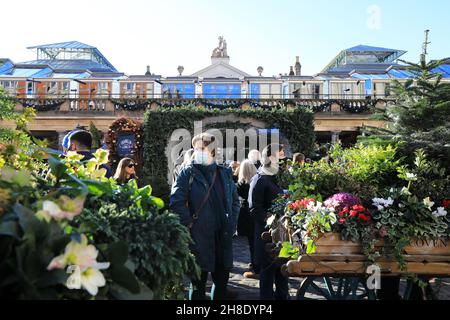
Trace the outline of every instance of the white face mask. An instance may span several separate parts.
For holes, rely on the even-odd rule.
[[[194,155],[195,163],[206,166],[212,164],[213,160],[209,153],[202,151],[195,151]]]
[[[269,158],[271,162],[270,166],[273,168],[278,170],[279,166],[279,162],[280,160],[279,158],[275,156],[273,156],[269,157]]]

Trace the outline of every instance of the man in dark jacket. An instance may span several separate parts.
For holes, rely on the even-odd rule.
[[[262,166],[258,171],[257,175],[253,177],[250,185],[249,200],[250,213],[255,221],[255,232],[254,236],[255,250],[255,260],[260,269],[260,298],[263,300],[285,300],[289,298],[288,287],[288,279],[282,275],[281,270],[270,257],[265,247],[266,243],[262,240],[261,235],[266,229],[266,223],[268,211],[272,205],[272,201],[280,194],[284,191],[277,185],[275,176],[278,171],[278,163],[283,154],[282,146],[275,144],[271,144],[264,149],[262,153]],[[273,290],[274,281],[276,286],[275,293]]]
[[[215,300],[222,300],[226,298],[228,278],[233,264],[232,238],[236,230],[240,206],[235,184],[233,182],[232,173],[230,169],[217,165],[214,159],[215,153],[215,140],[213,135],[204,133],[194,137],[192,143],[194,150],[194,162],[182,169],[173,186],[170,201],[170,209],[180,215],[181,223],[187,226],[190,230],[194,243],[191,249],[202,271],[200,279],[192,280],[190,295],[190,299],[195,300],[205,299],[206,285],[208,275],[211,271],[214,286],[210,297]]]
[[[91,159],[94,157],[91,151],[92,147],[92,136],[89,131],[80,130],[73,133],[69,136],[69,146],[68,150],[77,152],[79,154],[85,156],[81,161],[86,161]],[[106,173],[105,177],[108,178],[112,177],[113,173],[110,167],[104,164],[99,167],[106,169]]]

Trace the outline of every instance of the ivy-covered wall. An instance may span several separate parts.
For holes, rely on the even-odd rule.
[[[171,188],[167,183],[168,165],[168,160],[166,156],[166,148],[173,131],[177,129],[187,129],[193,134],[195,121],[200,121],[206,118],[212,117],[232,115],[242,118],[251,118],[265,123],[268,128],[277,128],[288,140],[293,152],[302,152],[307,155],[312,154],[315,138],[314,133],[313,112],[299,108],[283,108],[271,109],[253,108],[245,110],[241,109],[211,109],[182,106],[184,107],[162,108],[146,111],[144,126],[144,147],[143,180],[154,188],[154,195],[167,199]],[[223,127],[218,124],[214,125],[215,128],[230,129],[236,129],[236,124],[223,123]],[[243,129],[249,125],[242,124]]]

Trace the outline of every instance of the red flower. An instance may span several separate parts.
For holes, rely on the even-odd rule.
[[[442,202],[442,204],[445,209],[449,209],[450,207],[450,200],[448,199],[444,199]]]
[[[358,218],[359,218],[360,221],[367,222],[370,220],[370,217],[364,214],[360,214]]]
[[[310,199],[306,198],[301,200],[301,204],[304,208],[308,208],[307,207],[310,203],[314,203],[315,201],[314,199],[308,198]]]
[[[342,223],[340,224],[345,223],[346,219],[345,218],[341,218],[339,221],[339,223]]]
[[[363,212],[367,209],[361,205],[354,205],[352,208],[352,209],[360,212]]]
[[[354,217],[358,215],[358,211],[354,210],[350,210],[350,216],[353,217]]]
[[[344,211],[340,211],[339,214],[342,218],[345,214],[345,212]]]
[[[344,213],[349,213],[349,208],[347,207],[346,206],[343,210]]]

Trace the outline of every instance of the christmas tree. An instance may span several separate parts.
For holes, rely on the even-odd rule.
[[[431,157],[445,164],[450,163],[450,84],[442,81],[443,75],[437,71],[438,67],[450,62],[446,59],[431,61],[427,61],[428,32],[426,32],[426,38],[423,51],[419,64],[400,60],[406,65],[405,67],[414,77],[403,83],[397,80],[393,80],[391,87],[394,98],[385,108],[377,108],[372,118],[385,121],[386,125],[383,129],[367,127],[364,131],[367,137],[361,137],[361,142],[366,143],[396,144],[400,153],[408,157],[413,155],[416,150],[422,149]]]

